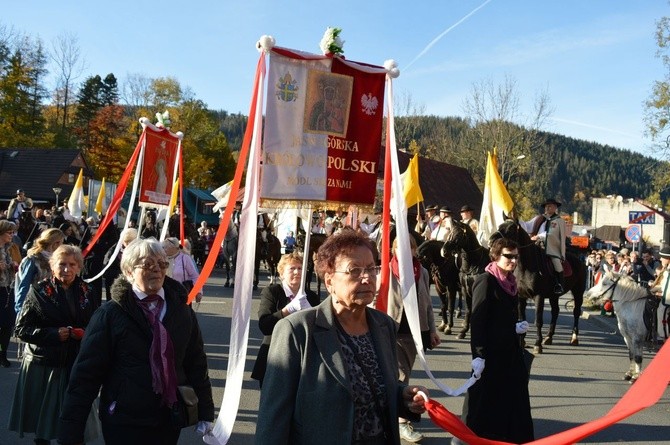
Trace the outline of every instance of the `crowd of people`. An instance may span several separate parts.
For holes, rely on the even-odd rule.
[[[9,421],[9,430],[35,436],[35,443],[79,444],[101,435],[107,443],[177,443],[182,427],[195,424],[202,434],[212,431],[214,408],[204,345],[196,314],[187,302],[190,290],[200,275],[189,247],[173,236],[159,242],[160,226],[151,212],[141,226],[125,229],[102,253],[106,303],[97,294],[95,285],[84,280],[86,266],[81,250],[93,234],[95,221],[54,220],[54,211],[40,211],[43,224],[29,249],[15,236],[20,212],[0,217],[0,366],[12,366],[6,354],[12,333],[21,343],[21,365]],[[315,259],[316,270],[328,291],[325,299],[302,286],[303,256],[291,231],[282,242],[285,252],[278,264],[280,281],[261,290],[257,324],[264,336],[251,376],[258,381],[261,392],[255,443],[304,444],[400,444],[400,440],[416,443],[424,437],[413,425],[424,411],[426,388],[411,384],[410,377],[418,351],[403,301],[396,239],[391,247],[390,282],[386,314],[374,309],[380,266],[381,211],[355,222],[343,208],[330,212],[316,211],[310,229],[326,236]],[[520,338],[529,327],[517,311],[518,291],[514,273],[519,261],[519,245],[504,237],[492,243],[487,271],[474,279],[471,318],[472,373],[476,380],[465,396],[462,419],[479,437],[517,443],[534,440],[528,381],[529,368]],[[670,248],[665,247],[656,261],[652,252],[591,251],[586,259],[593,281],[609,271],[628,274],[662,297],[670,284]],[[523,226],[553,260],[557,293],[563,291],[561,260],[565,260],[565,222],[557,213],[562,203],[550,198],[542,203],[545,212]],[[417,241],[409,237],[423,352],[440,345],[430,293],[430,275],[416,257]],[[444,241],[455,223],[449,206],[428,205],[413,227],[421,239]],[[216,229],[202,221],[195,235],[206,244],[214,240]],[[460,220],[477,232],[473,208],[465,204],[460,210]],[[38,217],[25,195],[18,195],[14,207]],[[190,396],[197,398],[198,418],[189,420],[185,407]],[[272,220],[260,213],[258,223],[263,230],[272,231]],[[231,224],[240,224],[238,208]],[[55,214],[68,216],[61,208]]]
[[[100,269],[92,270],[82,253],[97,229],[96,218],[74,219],[65,206],[39,210],[21,190],[8,210],[0,216],[0,367],[13,366],[7,351],[13,334],[18,344],[19,374],[11,406],[8,428],[23,437],[29,433],[37,444],[47,444],[56,439],[63,444],[79,444],[102,436],[106,443],[176,444],[182,427],[196,423],[199,431],[210,432],[215,415],[203,340],[195,313],[187,302],[189,289],[200,275],[192,257],[178,239],[169,237],[159,243],[159,226],[149,211],[142,229],[131,227],[119,233],[115,227],[109,229],[112,236],[89,254],[99,262]],[[197,397],[198,417],[194,420],[187,417],[185,407],[193,401],[192,395]],[[102,278],[88,282],[83,279],[100,271],[108,265]],[[107,305],[102,302],[102,282],[106,284]],[[19,235],[20,224],[27,220],[29,229]]]

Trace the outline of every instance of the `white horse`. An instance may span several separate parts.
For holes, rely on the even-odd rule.
[[[639,286],[630,276],[608,271],[596,285],[586,292],[585,297],[592,301],[602,303],[608,300],[612,301],[617,318],[618,326],[628,348],[630,364],[629,369],[624,376],[624,380],[634,383],[641,373],[644,341],[647,334],[647,328],[644,322],[644,312],[647,299],[649,295],[648,289]]]

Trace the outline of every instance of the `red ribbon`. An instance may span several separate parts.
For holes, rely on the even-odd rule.
[[[117,186],[116,192],[109,207],[105,216],[101,222],[97,231],[91,241],[83,251],[82,253],[84,257],[87,255],[102,235],[113,219],[121,205],[127,186],[129,180],[132,174],[141,150],[142,144],[145,138],[145,132],[144,130],[139,139],[134,152],[130,159],[126,168]]]
[[[670,381],[670,340],[661,349],[635,383],[608,413],[599,418],[562,432],[527,443],[535,445],[559,445],[576,443],[632,415],[657,403],[663,395]],[[499,445],[508,443],[479,437],[462,422],[460,418],[449,411],[444,406],[430,399],[425,405],[431,420],[438,426],[471,445]]]
[[[193,301],[211,274],[220,250],[223,239],[227,231],[234,207],[230,205],[231,200],[234,203],[238,193],[247,159],[250,149],[250,144],[255,123],[257,100],[259,92],[259,81],[261,74],[265,74],[265,54],[262,53],[258,62],[254,83],[254,87],[250,107],[249,118],[239,156],[235,173],[229,196],[229,201],[225,208],[222,218],[211,249],[198,279],[196,281],[193,288],[189,294],[188,299],[189,304]]]

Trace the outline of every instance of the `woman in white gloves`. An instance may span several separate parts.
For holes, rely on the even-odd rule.
[[[468,390],[464,403],[462,419],[479,437],[514,443],[524,443],[534,440],[534,432],[531,414],[528,386],[528,375],[519,336],[527,330],[528,322],[518,322],[518,303],[517,284],[513,273],[518,263],[518,246],[514,241],[502,238],[495,241],[490,248],[491,263],[486,267],[486,272],[476,277],[473,288],[473,306],[471,318],[471,347],[473,358],[472,368],[475,377],[480,379]],[[453,438],[452,444],[462,443],[459,439]]]
[[[320,302],[319,296],[315,292],[308,290],[304,294],[299,294],[301,281],[303,257],[301,252],[295,251],[281,257],[277,267],[281,283],[270,285],[262,290],[258,313],[259,325],[261,331],[264,335],[263,343],[261,344],[251,377],[259,381],[261,387],[267,364],[267,358],[273,330],[277,322],[290,314],[306,308],[317,306]]]

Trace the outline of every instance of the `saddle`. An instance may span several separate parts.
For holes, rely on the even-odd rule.
[[[543,261],[540,261],[541,266],[540,274],[547,276],[552,276],[554,271],[552,263],[550,257],[542,253]],[[569,261],[565,260],[562,260],[561,265],[562,263],[564,278],[570,277],[573,273],[573,269]]]

